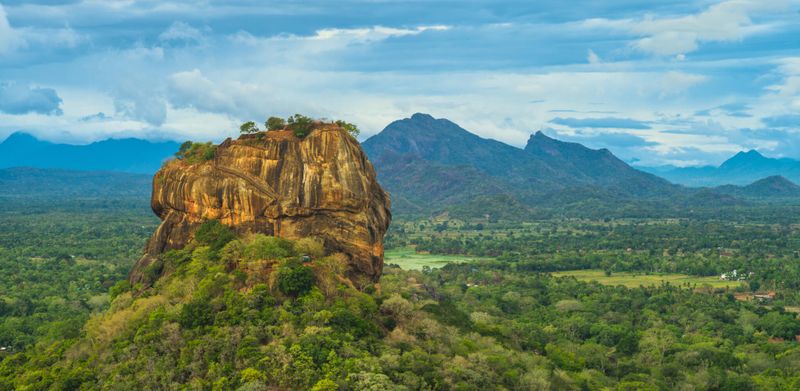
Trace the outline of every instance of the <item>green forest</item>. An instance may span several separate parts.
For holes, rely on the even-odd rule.
[[[215,390],[308,389],[319,390],[662,390],[685,389],[752,390],[792,390],[800,387],[800,322],[796,314],[799,239],[797,225],[692,219],[551,219],[529,222],[449,219],[395,220],[386,239],[387,248],[433,255],[469,254],[471,261],[409,271],[388,264],[378,287],[355,287],[344,276],[346,267],[338,254],[326,254],[315,238],[292,242],[262,235],[238,237],[213,220],[207,223],[187,248],[165,253],[148,271],[153,283],[130,287],[124,278],[157,222],[142,205],[111,206],[96,200],[78,210],[69,203],[3,210],[0,231],[0,260],[2,264],[0,389],[20,390],[164,389]],[[681,273],[692,276],[717,276],[737,268],[745,277],[737,288],[713,288],[687,284],[610,285],[550,274],[557,271],[597,269],[612,277],[616,273]],[[740,300],[768,290],[776,293],[770,301]],[[315,254],[313,262],[302,262],[300,254]]]

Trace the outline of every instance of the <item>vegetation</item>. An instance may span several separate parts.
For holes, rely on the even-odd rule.
[[[280,117],[276,117],[272,116],[267,119],[265,123],[265,127],[270,131],[282,130],[284,129],[286,125],[286,121]]]
[[[243,134],[253,134],[259,132],[259,130],[255,122],[253,121],[247,121],[240,126],[240,132]]]
[[[178,159],[183,160],[190,164],[195,164],[208,161],[214,158],[217,147],[212,142],[198,143],[190,141],[185,141],[180,147],[176,155]]]
[[[121,388],[176,388],[183,385],[201,389],[498,389],[714,389],[794,389],[800,382],[800,347],[792,340],[800,331],[800,323],[793,314],[735,300],[725,295],[701,294],[669,284],[639,288],[602,285],[520,269],[516,262],[480,261],[421,272],[387,268],[380,293],[366,294],[349,287],[342,278],[343,263],[331,254],[307,265],[298,262],[295,244],[252,236],[230,240],[218,253],[198,241],[180,251],[189,256],[176,264],[164,263],[168,272],[150,290],[117,292],[108,312],[93,315],[86,325],[83,337],[10,355],[0,365],[1,384],[6,388],[57,389],[70,388],[95,389],[112,384]],[[253,277],[250,263],[267,261],[275,266],[276,279]],[[269,251],[241,251],[250,256],[229,258],[235,246],[265,248]],[[266,254],[287,255],[281,259],[259,259]],[[232,260],[239,264],[233,269],[226,269]]]
[[[591,220],[571,219],[549,220],[525,223],[449,219],[393,223],[386,240],[387,247],[412,246],[418,251],[436,255],[459,254],[475,257],[494,257],[501,261],[516,262],[520,268],[541,272],[599,269],[609,273],[632,272],[640,274],[683,274],[693,276],[717,278],[736,269],[743,281],[760,289],[781,291],[787,305],[800,304],[800,297],[797,293],[800,288],[800,226],[793,224],[742,223],[738,221],[679,219],[621,219]]]
[[[156,223],[143,202],[130,206],[98,200],[71,201],[56,205],[15,203],[10,198],[0,208],[0,265],[4,270],[0,293],[0,343],[10,349],[0,353],[0,389],[301,389],[334,390],[388,389],[651,390],[792,390],[800,387],[800,321],[795,313],[800,226],[793,224],[717,219],[551,219],[523,223],[488,219],[461,220],[449,218],[395,221],[387,239],[387,265],[406,257],[419,271],[387,266],[378,291],[360,292],[348,281],[345,257],[326,253],[318,237],[293,241],[262,235],[237,236],[214,219],[202,224],[190,246],[163,254],[151,276],[152,286],[128,286],[124,278]],[[771,302],[739,301],[737,296],[768,289],[778,293]],[[736,269],[745,274],[745,281],[719,281],[719,275]]]
[[[733,291],[732,290],[745,285],[745,281],[739,281],[721,280],[716,276],[707,277],[695,276],[691,276],[683,274],[653,274],[637,272],[624,272],[612,273],[600,270],[577,270],[573,271],[555,272],[551,275],[558,277],[573,277],[581,281],[585,281],[590,282],[595,281],[605,285],[622,285],[629,288],[633,288],[641,286],[651,287],[663,285],[668,283],[672,285],[699,289],[706,288],[715,289],[719,288]]]
[[[354,124],[341,120],[329,122],[323,119],[319,120],[300,114],[295,114],[285,119],[273,116],[269,117],[264,124],[267,131],[275,131],[290,130],[297,138],[303,138],[309,135],[317,126],[325,124],[333,124],[340,127],[349,133],[351,136],[356,137],[360,134],[359,128]],[[241,134],[254,134],[260,131],[254,121],[250,121],[243,123],[240,127]]]
[[[398,266],[405,270],[422,270],[425,268],[440,268],[448,264],[453,263],[474,262],[480,258],[457,255],[439,254],[420,253],[408,247],[398,248],[386,250],[384,258],[385,264],[390,264]]]
[[[296,114],[287,118],[287,125],[288,129],[292,131],[297,138],[303,138],[309,134],[310,134],[314,127],[314,120],[311,118],[300,114]]]
[[[106,310],[110,300],[109,289],[125,277],[132,264],[139,256],[146,240],[155,228],[157,220],[144,202],[132,202],[122,198],[112,201],[102,198],[101,190],[92,188],[96,199],[66,199],[55,197],[40,200],[27,197],[23,203],[0,197],[0,269],[0,336],[1,358],[7,352],[18,353],[36,344],[46,344],[77,338],[90,314]]]
[[[352,136],[356,138],[360,135],[360,131],[358,127],[355,125],[351,123],[346,122],[342,120],[338,120],[334,122],[334,123],[340,127],[345,130]]]

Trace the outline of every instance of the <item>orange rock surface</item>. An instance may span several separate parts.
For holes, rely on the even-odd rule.
[[[327,251],[345,253],[349,258],[349,276],[377,281],[383,269],[383,238],[391,219],[389,195],[378,185],[375,172],[358,142],[345,131],[334,125],[327,125],[317,129],[303,139],[299,139],[287,132],[269,132],[257,136],[244,136],[234,141],[229,139],[219,145],[213,160],[191,165],[179,159],[168,163],[154,176],[151,207],[163,221],[146,246],[145,253],[130,273],[130,282],[142,282],[142,272],[161,252],[185,246],[191,239],[194,231],[204,220],[216,219],[242,234],[254,232],[294,239],[311,236],[323,238]]]

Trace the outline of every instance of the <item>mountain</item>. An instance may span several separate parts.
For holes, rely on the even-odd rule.
[[[564,142],[548,137],[540,131],[531,136],[524,150],[554,169],[562,171],[561,178],[568,178],[586,184],[621,191],[631,195],[644,196],[664,195],[678,192],[678,188],[667,181],[654,175],[637,170],[633,168],[615,156],[607,149],[594,150],[577,143]]]
[[[381,181],[392,195],[396,209],[402,212],[420,212],[481,200],[484,205],[493,205],[493,200],[535,207],[546,207],[591,199],[620,200],[648,197],[663,197],[679,192],[680,188],[654,175],[636,170],[617,158],[607,150],[593,150],[578,144],[564,142],[550,138],[540,132],[533,134],[523,150],[494,140],[482,138],[445,119],[436,119],[427,114],[418,113],[408,118],[392,122],[381,132],[365,141],[362,146],[375,166]]]
[[[151,174],[158,170],[162,162],[171,157],[178,149],[180,144],[172,141],[160,142],[152,142],[144,140],[131,138],[123,139],[110,139],[85,145],[74,145],[53,143],[41,140],[27,133],[17,132],[10,136],[0,144],[0,168],[21,167],[52,168],[70,170],[96,170]]]
[[[772,176],[781,176],[795,182],[800,182],[800,161],[787,158],[769,158],[755,150],[745,151],[740,152],[717,167],[710,166],[681,168],[668,166],[664,167],[640,167],[640,169],[658,175],[675,183],[696,187],[703,186],[737,185],[744,186],[760,179]]]
[[[724,185],[713,189],[717,192],[739,197],[752,198],[795,198],[800,197],[800,186],[781,176],[771,176],[752,183],[746,186]]]

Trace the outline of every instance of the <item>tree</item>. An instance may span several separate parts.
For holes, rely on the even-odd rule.
[[[192,328],[212,324],[214,311],[210,304],[205,300],[197,298],[183,305],[180,312],[178,319],[179,324],[184,328]]]
[[[176,152],[175,156],[179,158],[185,157],[190,148],[192,147],[193,143],[192,141],[184,141],[179,148],[178,152]]]
[[[335,121],[336,126],[337,125],[348,132],[349,134],[355,138],[360,134],[360,131],[358,127],[354,124],[341,120],[339,120]]]
[[[290,261],[278,270],[277,287],[285,295],[296,297],[309,292],[313,286],[314,281],[314,277],[312,269],[303,265],[297,261]]]
[[[216,151],[216,146],[210,142],[202,143],[197,143],[190,141],[186,141],[180,146],[179,150],[175,155],[178,159],[182,159],[191,164],[201,163],[213,159]]]
[[[243,123],[240,127],[240,132],[243,134],[250,134],[257,133],[259,130],[255,122],[251,121],[250,121]]]
[[[279,130],[283,130],[284,129],[286,125],[286,121],[284,119],[277,117],[272,116],[274,117],[269,117],[265,123],[266,128],[271,131]]]

